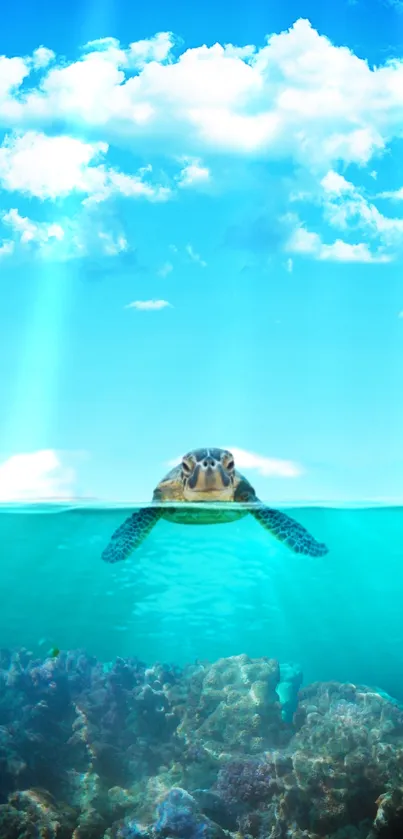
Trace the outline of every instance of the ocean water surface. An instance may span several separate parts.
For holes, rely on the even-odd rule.
[[[112,566],[102,561],[101,554],[116,527],[134,510],[124,505],[62,504],[7,504],[0,508],[1,586],[0,633],[1,647],[26,648],[41,657],[54,645],[63,651],[80,648],[104,661],[134,655],[146,662],[173,662],[179,665],[245,653],[251,657],[267,656],[299,664],[306,682],[334,680],[377,686],[403,700],[403,508],[395,506],[342,508],[296,506],[286,510],[330,549],[323,559],[295,555],[266,532],[251,516],[227,524],[186,526],[160,520],[141,547],[129,559]]]

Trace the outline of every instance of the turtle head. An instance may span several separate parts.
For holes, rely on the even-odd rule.
[[[215,448],[193,450],[183,457],[181,466],[184,491],[184,497],[186,501],[232,501],[234,494],[234,471],[235,467],[233,455],[227,450]]]

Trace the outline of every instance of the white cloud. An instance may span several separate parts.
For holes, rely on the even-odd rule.
[[[177,176],[178,186],[182,188],[191,187],[206,183],[210,180],[210,170],[206,167],[201,165],[201,161],[198,159],[190,160],[188,159],[185,163],[179,175]]]
[[[103,252],[105,255],[114,256],[119,254],[119,253],[127,251],[129,246],[126,238],[122,235],[118,235],[115,239],[112,234],[108,232],[99,231],[98,236],[101,241],[103,245]]]
[[[185,249],[188,255],[192,261],[198,264],[202,267],[206,267],[208,265],[195,250],[191,244],[188,244]]]
[[[322,244],[320,250],[319,259],[324,260],[346,262],[375,263],[384,263],[390,261],[390,257],[385,254],[372,254],[366,243],[350,244],[338,239],[333,244],[329,245]]]
[[[98,166],[98,171],[101,175],[98,187],[93,192],[88,198],[84,199],[84,204],[94,203],[98,203],[105,200],[113,194],[118,194],[125,197],[129,197],[137,198],[142,197],[154,202],[167,201],[171,196],[171,188],[158,185],[153,185],[142,179],[145,173],[144,170],[140,170],[140,176],[136,176],[124,174],[111,169],[106,170]],[[152,167],[147,167],[147,173],[152,171]]]
[[[72,489],[75,479],[75,474],[73,469],[64,465],[60,456],[56,451],[50,449],[27,453],[16,454],[10,457],[0,465],[0,501],[24,500],[31,500],[43,498],[71,497]]]
[[[170,197],[170,188],[155,185],[145,180],[152,170],[151,166],[140,169],[138,175],[126,175],[104,165],[103,160],[108,151],[108,144],[104,142],[88,143],[69,136],[50,136],[30,130],[24,134],[15,134],[6,137],[0,149],[0,185],[8,191],[18,191],[42,199],[54,200],[59,197],[65,197],[74,192],[85,194],[84,203],[99,203],[115,193],[129,197],[143,197],[149,200],[163,201]]]
[[[286,157],[313,179],[327,221],[336,228],[361,231],[353,243],[340,239],[323,246],[307,231],[299,235],[298,247],[315,258],[366,261],[382,260],[402,246],[402,219],[388,219],[335,168],[354,163],[364,167],[403,134],[403,58],[390,60],[374,68],[345,47],[336,45],[315,30],[308,20],[299,19],[287,30],[267,37],[264,45],[204,45],[184,50],[169,31],[123,46],[116,38],[106,37],[88,43],[80,59],[69,63],[41,45],[30,58],[0,56],[0,119],[6,127],[20,130],[0,148],[0,187],[20,191],[28,195],[51,200],[76,192],[90,205],[116,195],[166,202],[176,189],[207,185],[211,179],[209,164],[204,162],[208,153],[276,160]],[[168,184],[153,183],[149,167],[132,174],[117,171],[105,163],[110,145],[128,150],[182,161],[180,173]],[[65,137],[46,137],[45,130],[59,124],[65,126]],[[380,194],[401,201],[403,189]],[[364,235],[375,240],[375,246],[361,242]],[[91,136],[91,143],[79,139],[83,135]]]
[[[376,241],[381,247],[395,249],[403,246],[403,219],[387,217],[380,212],[376,206],[367,199],[360,189],[331,170],[321,181],[324,192],[322,199],[325,216],[330,224],[341,229],[350,231],[355,228]]]
[[[302,226],[298,226],[291,236],[285,249],[295,253],[309,255],[315,255],[320,251],[321,245],[321,241],[320,237],[317,233],[308,231]]]
[[[308,231],[305,227],[298,225],[291,235],[286,245],[286,249],[290,252],[312,257],[318,260],[329,261],[370,263],[389,262],[391,257],[383,253],[372,253],[366,243],[351,244],[339,239],[331,244],[324,244],[319,234],[315,232]]]
[[[4,257],[9,256],[13,254],[15,245],[13,241],[11,240],[4,240],[0,245],[0,259]]]
[[[49,137],[41,133],[31,131],[24,134],[7,136],[0,148],[0,182],[3,189],[22,192],[43,199],[54,199],[60,196],[65,196],[75,190],[86,193],[91,193],[102,187],[104,180],[103,171],[90,165],[107,152],[108,146],[104,143],[89,144],[68,136],[55,136]]]
[[[32,58],[33,60],[33,64],[35,69],[41,69],[46,67],[55,60],[56,56],[53,50],[42,46],[34,50]]]
[[[302,467],[293,461],[270,458],[245,450],[231,446],[221,446],[233,453],[236,469],[241,470],[246,469],[251,470],[255,470],[260,474],[266,477],[276,477],[295,478],[300,476],[303,472]],[[173,467],[177,465],[181,462],[182,457],[176,457],[167,462],[169,466]]]
[[[130,64],[136,67],[144,67],[147,62],[157,62],[162,63],[167,60],[174,44],[173,33],[165,32],[160,32],[150,39],[146,39],[131,43],[129,49],[129,60]]]
[[[13,208],[2,214],[1,219],[4,225],[10,229],[14,236],[12,251],[14,251],[16,242],[25,247],[35,244],[41,249],[50,244],[60,243],[64,238],[64,231],[62,226],[54,222],[49,224],[46,222],[35,222],[30,219],[20,215],[17,209]]]
[[[399,189],[390,191],[386,191],[379,193],[377,197],[390,199],[396,201],[403,201],[403,186]]]
[[[172,263],[167,261],[161,267],[158,271],[158,275],[164,278],[170,274],[173,270],[173,266]]]
[[[403,311],[400,311],[398,315],[398,318],[403,319]]]
[[[339,196],[346,193],[354,192],[354,186],[342,176],[333,170],[329,170],[320,182],[324,190],[332,195]]]
[[[266,477],[276,476],[281,477],[295,478],[302,474],[302,468],[296,463],[292,461],[270,458],[245,450],[235,447],[225,446],[234,456],[236,468],[256,470],[260,474]]]
[[[17,209],[13,208],[8,211],[3,213],[1,217],[3,224],[9,226],[23,245],[33,242],[45,243],[52,239],[60,241],[64,238],[64,231],[61,225],[55,223],[35,222],[26,217],[21,216]]]
[[[320,260],[367,263],[374,262],[389,262],[403,247],[403,219],[385,216],[378,209],[365,195],[364,191],[335,171],[330,169],[315,188],[315,183],[311,192],[295,193],[293,197],[294,201],[311,201],[322,209],[325,221],[332,227],[336,228],[355,238],[364,238],[368,241],[349,242],[340,237],[330,244],[323,243],[321,234],[309,231],[296,215],[289,213],[283,220],[294,227],[286,246],[287,251],[308,255]]]
[[[400,135],[403,127],[403,60],[396,59],[374,68],[345,47],[336,45],[315,30],[308,20],[298,19],[290,29],[268,37],[264,46],[213,45],[197,47],[173,54],[174,39],[171,33],[163,32],[124,47],[114,38],[105,38],[87,44],[85,56],[71,64],[64,61],[46,71],[40,84],[18,99],[14,95],[14,108],[10,110],[9,91],[20,87],[29,70],[29,62],[22,58],[10,59],[15,64],[3,70],[5,96],[0,97],[0,112],[3,118],[29,125],[40,119],[44,125],[60,118],[70,124],[104,129],[118,141],[154,139],[161,149],[166,149],[167,141],[178,154],[189,154],[190,146],[198,152],[209,149],[292,157],[305,167],[328,167],[337,160],[364,164],[393,138]]]
[[[9,58],[3,55],[0,58],[0,107],[5,112],[5,116],[12,117],[16,110],[12,105],[13,101],[12,96],[18,89],[24,80],[29,74],[30,70],[28,62],[25,59],[18,57]]]
[[[139,301],[134,301],[126,306],[125,308],[132,308],[145,311],[160,310],[167,307],[171,307],[171,305],[168,301],[164,300],[142,300],[144,301],[137,300]]]
[[[10,232],[12,238],[4,242],[0,249],[0,255],[6,255],[18,251],[23,254],[49,260],[64,261],[79,257],[92,256],[100,256],[113,257],[129,248],[127,240],[123,234],[118,232],[114,234],[102,228],[92,219],[89,225],[84,213],[74,219],[65,218],[51,222],[36,221],[32,219],[21,215],[15,207],[0,215],[1,222]]]
[[[83,51],[90,54],[95,52],[102,52],[107,54],[107,58],[112,56],[115,60],[120,60],[122,64],[126,64],[126,57],[124,51],[120,50],[120,44],[117,38],[109,36],[88,41],[84,46]]]
[[[287,272],[292,273],[293,269],[293,261],[290,257],[286,262],[286,268]]]

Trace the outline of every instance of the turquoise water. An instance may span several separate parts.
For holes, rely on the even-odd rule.
[[[119,656],[138,656],[147,662],[164,661],[183,663],[246,653],[252,657],[267,656],[300,664],[306,681],[335,680],[376,685],[403,699],[403,507],[344,508],[294,507],[286,510],[329,547],[329,555],[319,559],[295,556],[260,527],[250,516],[231,524],[191,527],[160,521],[144,543],[130,559],[111,567],[99,558],[112,533],[134,508],[52,504],[27,506],[5,505],[0,509],[1,589],[0,629],[1,647],[25,647],[41,655],[54,645],[62,649],[82,648],[106,661]]]

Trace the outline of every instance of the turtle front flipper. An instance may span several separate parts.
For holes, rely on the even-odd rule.
[[[282,512],[268,507],[257,498],[253,488],[245,478],[240,475],[234,498],[236,502],[248,504],[248,510],[257,520],[266,529],[276,538],[294,552],[316,557],[325,555],[328,551],[326,545],[317,541],[302,525]]]
[[[260,523],[265,528],[276,538],[283,543],[290,549],[296,553],[303,554],[315,557],[323,556],[328,553],[328,549],[325,544],[319,542],[300,524],[292,518],[285,514],[277,510],[267,507],[256,499],[256,505],[250,508],[250,512]]]
[[[135,512],[120,525],[118,529],[114,532],[108,545],[102,553],[102,559],[109,563],[114,563],[126,559],[133,551],[137,549],[148,535],[161,516],[161,511],[156,507],[141,508]]]

